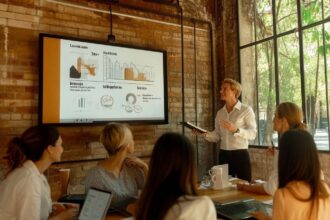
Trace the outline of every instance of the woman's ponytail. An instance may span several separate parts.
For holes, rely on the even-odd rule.
[[[11,172],[14,169],[21,166],[26,160],[30,160],[34,162],[40,160],[45,150],[49,145],[54,146],[59,137],[59,132],[55,127],[43,125],[41,126],[34,126],[29,128],[19,137],[14,138],[9,142],[5,158],[6,160],[7,158],[9,170],[7,174]]]
[[[26,156],[24,150],[24,142],[21,138],[17,137],[15,137],[9,142],[8,147],[6,153],[5,159],[8,161],[8,169],[7,175],[13,170],[18,167],[19,167],[25,162],[26,158]]]

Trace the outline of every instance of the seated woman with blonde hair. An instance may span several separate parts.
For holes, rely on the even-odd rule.
[[[206,196],[198,196],[196,187],[197,183],[195,159],[193,146],[189,139],[180,134],[174,133],[166,133],[157,140],[152,153],[150,163],[150,169],[147,181],[146,186],[143,190],[137,207],[136,220],[171,220],[175,219],[186,220],[216,220],[216,213],[214,205],[210,198]]]
[[[143,161],[136,157],[132,156],[134,149],[134,142],[132,132],[126,124],[110,123],[103,128],[100,138],[100,141],[108,152],[109,158],[102,161],[88,172],[85,181],[86,192],[91,187],[103,190],[111,191],[114,195],[110,206],[117,208],[126,208],[128,204],[134,202],[138,197],[139,192],[144,186],[147,173],[148,167]]]
[[[303,113],[301,109],[295,104],[291,102],[283,102],[276,107],[275,114],[273,121],[273,130],[278,132],[280,134],[280,138],[283,133],[289,130],[294,129],[298,129],[307,130],[307,127],[305,123],[303,123]],[[251,185],[243,184],[237,184],[237,188],[243,191],[247,191],[255,193],[264,194],[274,195],[274,194],[278,187],[278,173],[277,169],[278,163],[278,153],[276,150],[272,150],[274,155],[273,169],[268,179],[269,180],[262,184],[255,184]]]

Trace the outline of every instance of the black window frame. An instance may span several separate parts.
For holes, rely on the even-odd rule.
[[[237,37],[238,49],[238,56],[239,78],[242,79],[241,62],[241,51],[246,48],[254,46],[256,51],[256,46],[268,41],[272,41],[274,48],[274,66],[275,82],[276,104],[277,106],[280,102],[280,97],[278,59],[278,46],[277,39],[294,33],[298,33],[299,39],[299,56],[300,70],[301,88],[302,108],[304,116],[304,120],[306,123],[306,109],[307,109],[305,101],[306,100],[305,87],[305,82],[303,48],[303,31],[322,25],[322,41],[324,50],[326,51],[325,44],[326,46],[325,33],[325,24],[328,23],[330,24],[330,16],[326,18],[324,16],[324,1],[322,0],[322,20],[306,25],[302,25],[301,10],[301,0],[296,0],[297,12],[297,17],[298,23],[297,28],[282,32],[278,34],[277,31],[277,26],[275,14],[275,10],[276,0],[271,0],[272,4],[272,13],[273,31],[273,35],[260,40],[256,40],[256,9],[255,4],[257,0],[253,0],[254,6],[254,41],[243,45],[241,45],[240,40],[240,16],[239,18],[240,2],[245,0],[236,0],[237,6],[237,29],[238,33]],[[330,111],[328,90],[330,86],[327,75],[328,69],[330,69],[330,66],[327,66],[327,53],[325,52],[324,55],[324,72],[326,85],[326,103],[328,127],[328,150],[317,150],[320,152],[330,153],[330,118],[329,111]],[[257,106],[258,111],[255,112],[257,121],[257,129],[259,134],[259,108],[258,95],[257,98]],[[259,94],[258,87],[258,68],[256,68],[256,88],[257,94]],[[264,145],[260,145],[260,139],[259,141],[259,145],[249,145],[252,147],[259,148],[263,148],[268,147]],[[257,66],[257,52],[254,54],[255,64]]]

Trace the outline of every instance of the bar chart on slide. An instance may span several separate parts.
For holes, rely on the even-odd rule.
[[[153,82],[155,79],[155,74],[154,74],[152,66],[144,66],[141,68],[137,67],[137,65],[132,62],[129,63],[121,62],[107,55],[103,55],[103,81],[120,80],[145,81]]]

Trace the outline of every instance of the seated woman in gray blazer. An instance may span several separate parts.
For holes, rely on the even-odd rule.
[[[110,123],[103,128],[100,138],[100,141],[108,152],[109,156],[108,158],[102,161],[88,172],[85,181],[86,192],[91,187],[103,190],[111,191],[114,195],[110,206],[117,208],[126,208],[128,204],[136,200],[138,197],[139,192],[144,186],[147,173],[149,167],[143,161],[136,157],[132,156],[134,149],[134,142],[132,132],[126,124]]]

